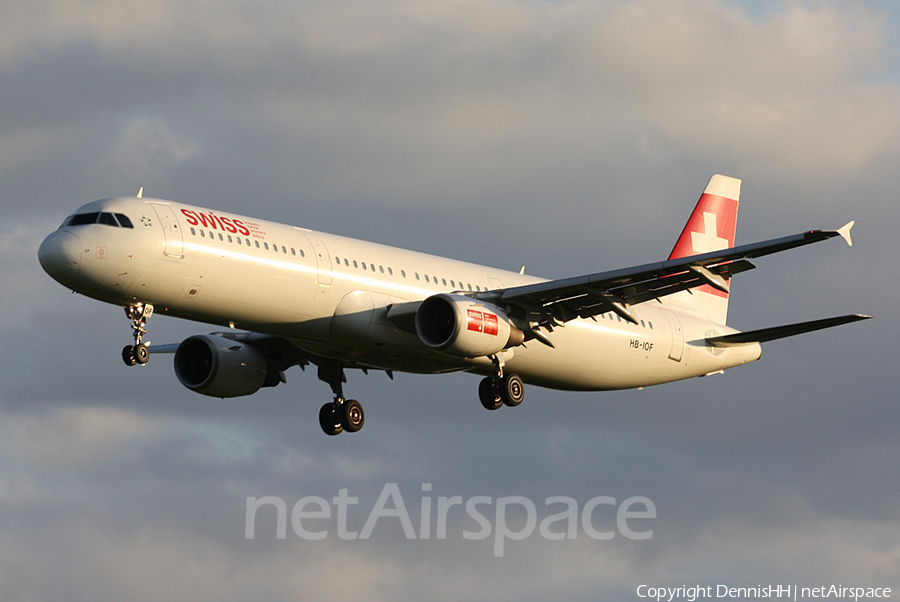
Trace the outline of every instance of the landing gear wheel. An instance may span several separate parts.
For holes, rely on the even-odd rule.
[[[143,365],[147,363],[149,359],[150,355],[149,348],[144,343],[137,345],[133,348],[133,358],[136,363]]]
[[[478,392],[481,403],[487,410],[497,410],[503,405],[503,401],[496,393],[492,378],[488,377],[480,381]]]
[[[128,366],[134,366],[137,362],[134,353],[134,346],[128,345],[123,348],[122,353],[122,358],[124,362]]]
[[[511,373],[503,376],[499,382],[499,392],[503,403],[508,406],[513,407],[518,406],[524,399],[524,384],[521,378],[516,374]]]
[[[327,435],[334,436],[339,434],[344,430],[337,416],[336,408],[334,403],[326,403],[321,408],[319,414],[319,420],[321,428]]]
[[[147,363],[150,355],[147,344],[142,343],[143,336],[147,333],[146,326],[147,322],[153,314],[154,306],[148,303],[138,302],[124,308],[126,315],[132,322],[132,326],[134,341],[134,345],[125,347],[122,352],[122,358],[126,365],[131,366],[138,364],[142,365]]]
[[[357,432],[363,427],[365,420],[364,412],[361,404],[356,400],[347,400],[340,405],[337,411],[340,415],[340,421],[344,430],[348,432]]]

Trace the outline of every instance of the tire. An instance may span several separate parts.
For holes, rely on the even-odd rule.
[[[357,432],[363,427],[365,420],[364,412],[361,404],[356,400],[347,400],[339,406],[342,429],[348,432]]]
[[[134,366],[137,362],[134,355],[134,347],[127,344],[122,350],[122,358],[124,362],[127,366]]]
[[[319,417],[320,426],[325,433],[330,436],[334,436],[340,434],[344,429],[337,419],[335,409],[335,403],[326,403],[320,408]]]
[[[524,399],[524,384],[521,378],[516,374],[507,374],[500,380],[500,395],[503,403],[508,406],[513,407],[518,406]]]
[[[487,377],[480,382],[478,390],[479,398],[483,407],[489,410],[498,410],[503,404],[502,399],[496,396],[491,378]]]
[[[150,357],[149,348],[144,344],[140,344],[134,347],[133,355],[136,362],[138,364],[144,365],[148,362]]]

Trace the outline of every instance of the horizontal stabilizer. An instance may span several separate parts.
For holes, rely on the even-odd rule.
[[[174,354],[177,350],[180,344],[181,343],[172,343],[174,344],[153,345],[148,348],[151,354]]]
[[[741,332],[728,335],[706,338],[707,343],[716,347],[726,347],[744,344],[760,343],[783,338],[866,319],[872,316],[857,314],[848,315],[812,321],[745,332]]]

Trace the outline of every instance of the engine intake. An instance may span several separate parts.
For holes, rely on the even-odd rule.
[[[240,342],[213,335],[197,335],[185,339],[176,350],[174,361],[175,372],[180,382],[189,389],[197,393],[220,398],[241,396],[253,394],[263,386],[266,380],[267,370],[266,358],[256,348]]]
[[[465,357],[477,357],[493,355],[504,349],[521,344],[524,340],[524,333],[511,322],[505,311],[496,306],[477,301],[466,296],[443,293],[431,296],[423,301],[417,310],[415,318],[416,331],[420,339],[431,348],[453,355]]]

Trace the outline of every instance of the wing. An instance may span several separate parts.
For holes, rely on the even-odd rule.
[[[747,260],[840,236],[851,245],[850,231],[854,221],[837,230],[813,230],[794,235],[687,257],[612,271],[503,289],[472,295],[477,298],[514,306],[524,310],[526,322],[550,328],[576,318],[587,318],[611,311],[634,323],[637,322],[629,306],[706,284],[728,293],[728,279],[733,275],[756,267]]]

